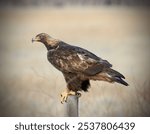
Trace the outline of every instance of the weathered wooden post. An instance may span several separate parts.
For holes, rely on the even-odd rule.
[[[70,117],[78,117],[79,115],[79,97],[77,96],[69,96],[66,104],[66,108],[67,116]]]

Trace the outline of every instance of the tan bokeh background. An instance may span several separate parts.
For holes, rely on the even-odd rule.
[[[0,30],[1,28],[0,37],[0,116],[65,116],[65,105],[60,104],[60,93],[65,87],[65,82],[62,74],[58,71],[47,61],[46,52],[46,48],[40,43],[31,44],[31,39],[40,32],[45,32],[68,43],[85,48],[113,64],[113,68],[121,72],[126,76],[126,80],[130,85],[128,88],[118,84],[111,84],[103,82],[91,82],[91,87],[88,93],[83,93],[79,105],[80,116],[150,116],[150,11],[148,8],[124,7],[85,7],[45,8],[42,7],[38,8],[16,8],[0,9]]]

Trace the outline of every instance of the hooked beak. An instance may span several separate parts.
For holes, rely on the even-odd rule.
[[[34,38],[33,37],[31,41],[33,42],[31,43],[36,42],[41,40],[37,37]]]
[[[32,41],[32,43],[35,41],[33,37],[31,41]]]

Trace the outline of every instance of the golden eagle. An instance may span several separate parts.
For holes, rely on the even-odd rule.
[[[106,81],[111,83],[115,82],[120,83],[126,86],[129,84],[122,80],[126,78],[120,73],[116,71],[111,68],[113,66],[106,60],[104,60],[92,53],[85,49],[76,46],[70,45],[60,40],[52,38],[52,37],[45,33],[41,33],[36,36],[36,37],[32,39],[32,42],[36,41],[39,42],[43,43],[47,49],[47,57],[49,62],[55,67],[63,73],[65,79],[67,84],[67,88],[66,89],[61,95],[61,103],[66,102],[69,95],[76,95],[80,96],[82,95],[78,92],[81,91],[87,91],[90,85],[90,80],[97,80]]]

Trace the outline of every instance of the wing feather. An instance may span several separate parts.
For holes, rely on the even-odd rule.
[[[59,48],[55,51],[49,51],[48,54],[48,58],[51,63],[58,69],[64,72],[81,73],[85,73],[87,75],[94,75],[102,71],[104,67],[105,68],[113,66],[108,62],[109,61],[104,60],[92,53],[87,50],[84,49],[76,46],[72,46],[67,44],[63,42],[62,41],[59,45]]]

